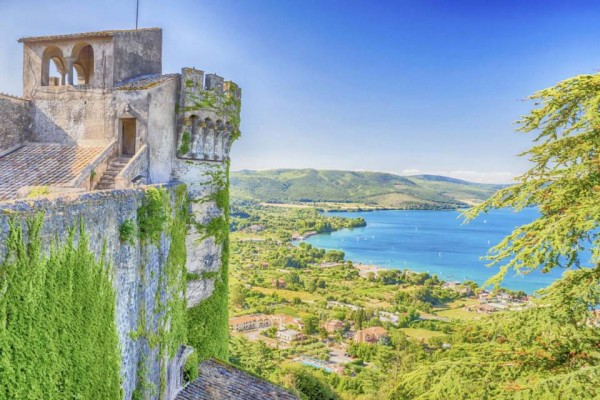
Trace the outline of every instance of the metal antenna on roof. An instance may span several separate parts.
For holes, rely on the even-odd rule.
[[[139,0],[136,0],[136,30],[138,29],[139,12]]]

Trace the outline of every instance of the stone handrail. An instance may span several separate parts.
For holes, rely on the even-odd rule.
[[[67,187],[75,187],[77,188],[84,187],[89,190],[88,185],[95,179],[94,177],[98,178],[103,174],[107,167],[110,160],[118,151],[118,141],[113,141],[88,165],[84,168],[78,176],[65,185]]]
[[[143,145],[140,149],[123,168],[115,178],[115,188],[120,189],[130,187],[132,179],[139,175],[146,175],[148,170],[148,149],[146,145]]]

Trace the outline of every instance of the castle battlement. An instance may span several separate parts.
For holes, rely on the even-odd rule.
[[[241,95],[241,90],[235,83],[227,81],[215,74],[206,74],[202,71],[190,68],[184,68],[181,73],[182,87],[179,111],[180,115],[179,124],[180,128],[177,154],[179,158],[209,161],[228,161],[232,141],[239,136],[239,118]]]

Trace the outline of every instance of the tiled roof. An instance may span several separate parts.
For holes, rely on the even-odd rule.
[[[86,166],[98,156],[105,149],[101,147],[83,147],[54,144],[48,144],[30,143],[0,158],[0,201],[13,199],[17,198],[17,190],[26,186],[53,186],[66,184],[78,176]]]
[[[198,379],[188,385],[177,395],[176,400],[299,400],[299,398],[282,388],[262,379],[240,370],[232,366],[213,360],[207,360],[200,364]]]
[[[388,334],[387,333],[387,330],[382,327],[369,327],[371,328],[366,328],[361,331],[361,332],[369,334],[384,335]]]
[[[117,90],[144,90],[158,85],[166,81],[181,75],[177,74],[167,74],[163,75],[159,74],[154,74],[152,75],[145,75],[121,82],[116,84],[114,87]]]
[[[142,29],[119,30],[109,30],[93,32],[77,33],[72,34],[54,35],[47,36],[29,37],[21,38],[17,41],[21,43],[26,42],[30,42],[45,41],[63,39],[91,38],[104,37],[110,37],[114,36],[118,34],[139,32],[143,31],[147,31],[160,30],[160,28],[140,28]]]

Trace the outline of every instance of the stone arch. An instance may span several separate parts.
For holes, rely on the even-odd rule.
[[[68,71],[67,65],[61,49],[55,46],[48,46],[44,51],[42,58],[41,83],[42,86],[50,86],[65,85],[65,77]],[[50,77],[51,62],[55,66],[57,71],[62,76],[58,77]]]
[[[94,51],[92,46],[86,42],[81,42],[76,44],[73,48],[71,55],[73,62],[73,70],[77,75],[77,79],[73,75],[73,84],[81,85],[86,84],[90,84],[94,73]]]

